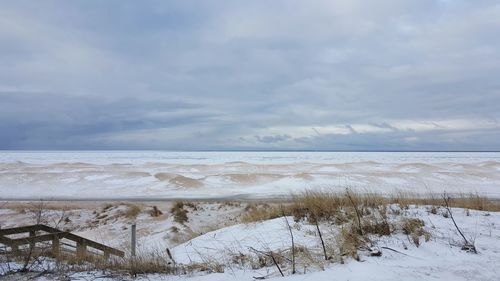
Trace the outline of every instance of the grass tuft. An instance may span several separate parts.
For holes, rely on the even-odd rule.
[[[175,203],[171,210],[171,212],[174,217],[174,221],[182,224],[188,221],[188,210],[187,210],[184,208],[185,206],[184,202],[180,201],[179,201]]]

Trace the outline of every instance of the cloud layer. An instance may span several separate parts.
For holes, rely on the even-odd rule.
[[[408,1],[394,0],[368,1],[339,1],[44,1],[18,1],[0,4],[0,149],[265,149],[396,150],[500,150],[500,33],[500,5],[499,1],[430,0]]]

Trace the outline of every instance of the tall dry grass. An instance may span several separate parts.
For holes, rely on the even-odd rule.
[[[443,195],[433,194],[425,194],[398,192],[391,196],[386,196],[375,193],[360,193],[349,190],[345,192],[309,191],[292,195],[290,200],[279,203],[251,203],[244,210],[242,217],[242,222],[252,222],[275,218],[284,214],[294,216],[297,220],[306,218],[312,221],[317,220],[334,221],[338,224],[350,219],[344,211],[355,208],[362,212],[366,212],[370,209],[379,208],[384,208],[390,204],[398,204],[402,209],[406,209],[411,205],[419,206],[424,205],[443,207],[444,205]],[[484,211],[500,211],[500,200],[489,199],[489,198],[472,193],[460,193],[452,196],[449,201],[450,207]]]
[[[497,212],[500,211],[500,201],[482,196],[477,193],[460,193],[456,194],[447,194],[446,197],[450,196],[449,205],[450,207],[476,210]],[[409,193],[399,192],[389,198],[389,202],[398,204],[403,207],[410,205],[444,206],[443,196],[446,194],[425,194]]]
[[[273,219],[282,216],[283,211],[288,212],[282,208],[286,208],[286,204],[285,206],[276,204],[260,203],[250,203],[245,207],[241,216],[241,220],[243,223],[247,223],[266,220]]]

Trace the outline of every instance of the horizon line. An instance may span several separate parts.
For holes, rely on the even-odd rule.
[[[361,149],[359,150],[345,150],[323,149],[0,149],[0,152],[88,152],[111,151],[120,152],[118,151],[127,152],[137,151],[164,152],[461,152],[494,153],[500,152],[500,150],[392,150],[390,149],[386,150],[382,149],[366,150]]]

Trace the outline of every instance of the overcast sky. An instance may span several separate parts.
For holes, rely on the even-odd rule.
[[[265,149],[358,150],[500,150],[500,2],[483,0],[271,1],[17,1],[0,1],[0,149]]]

